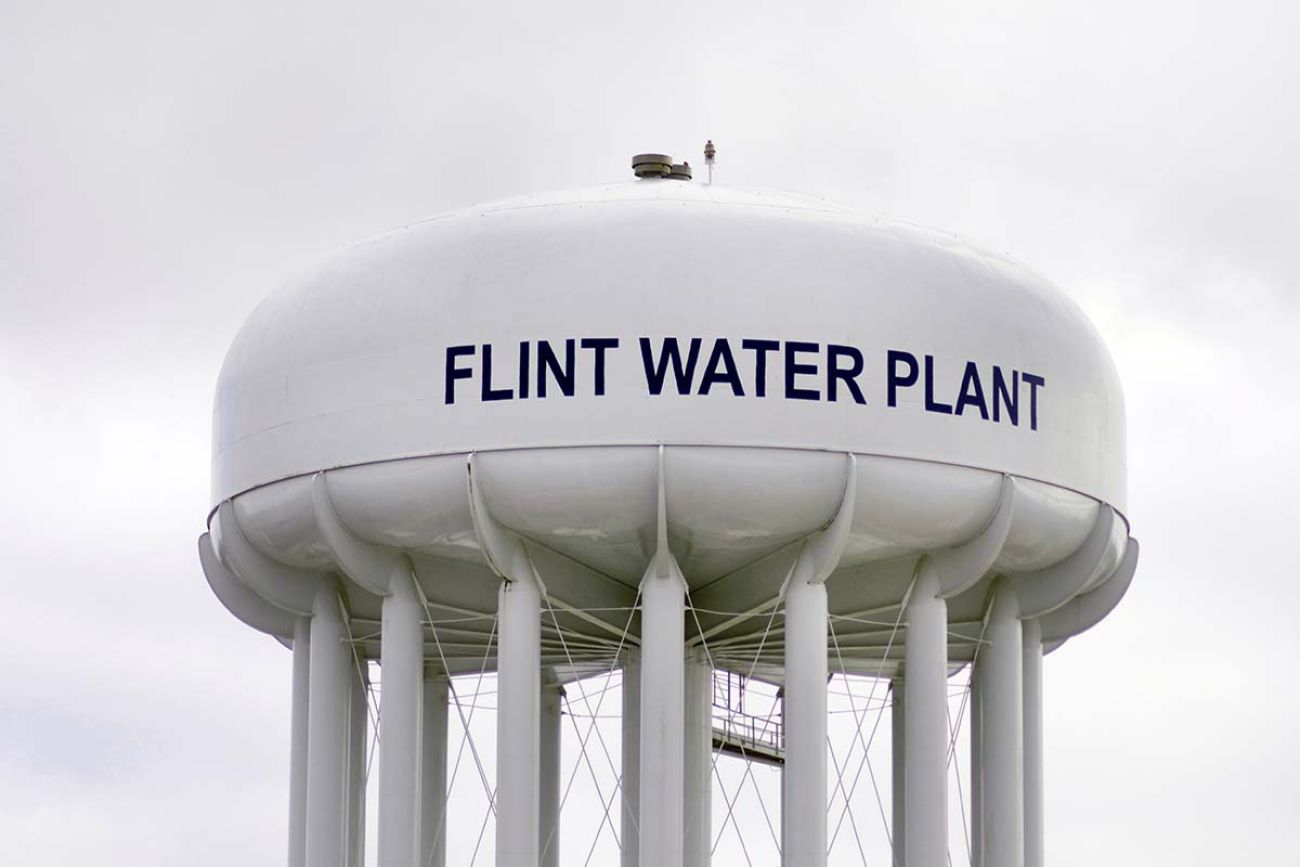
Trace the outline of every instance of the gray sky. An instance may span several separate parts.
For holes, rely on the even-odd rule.
[[[1048,856],[1055,866],[1290,863],[1300,805],[1299,699],[1287,675],[1299,659],[1294,544],[1300,321],[1298,11],[1284,2],[733,3],[357,3],[11,2],[0,5],[0,536],[0,838],[15,864],[276,865],[283,861],[289,654],[229,617],[205,587],[193,546],[206,512],[209,401],[225,348],[251,307],[277,283],[348,242],[457,206],[515,193],[625,178],[631,153],[659,149],[695,160],[706,136],[719,143],[718,182],[796,190],[956,232],[1027,261],[1074,295],[1106,335],[1125,381],[1130,425],[1131,518],[1144,555],[1133,591],[1111,619],[1047,659]]]

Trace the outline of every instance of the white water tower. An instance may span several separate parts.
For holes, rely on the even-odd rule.
[[[891,680],[894,709],[894,862],[912,867],[947,867],[948,676],[974,664],[971,751],[974,860],[983,867],[1042,865],[1041,656],[1104,617],[1128,588],[1138,555],[1125,518],[1124,407],[1115,369],[1097,333],[1071,300],[1024,266],[946,235],[861,214],[815,198],[702,184],[667,157],[643,154],[629,183],[527,196],[443,215],[353,247],[264,301],[231,346],[216,391],[211,511],[199,553],[213,591],[238,618],[292,647],[294,658],[289,867],[353,867],[361,862],[366,661],[379,662],[378,849],[381,867],[443,867],[449,678],[486,668],[497,673],[496,864],[509,867],[558,864],[558,690],[566,681],[623,668],[622,863],[654,867],[708,864],[710,756],[728,743],[712,726],[713,679],[730,671],[780,686],[784,700],[780,736],[766,745],[783,766],[782,863],[796,867],[827,863],[827,680],[834,673]]]

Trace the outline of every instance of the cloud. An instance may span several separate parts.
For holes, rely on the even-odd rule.
[[[519,192],[625,178],[631,153],[659,147],[692,158],[708,136],[718,143],[720,182],[797,189],[958,232],[1030,263],[1073,293],[1112,346],[1128,395],[1133,526],[1145,553],[1132,595],[1110,620],[1047,660],[1049,855],[1061,865],[1279,861],[1294,851],[1286,820],[1300,809],[1288,664],[1300,651],[1288,618],[1300,596],[1288,569],[1296,467],[1294,390],[1300,261],[1291,229],[1300,188],[1293,88],[1300,66],[1292,41],[1300,15],[1286,4],[1065,3],[671,4],[646,11],[599,3],[196,4],[141,1],[111,8],[82,2],[10,4],[0,18],[0,459],[0,607],[8,614],[0,645],[0,830],[18,858],[36,863],[279,863],[283,851],[288,690],[287,653],[228,619],[201,580],[192,545],[206,514],[209,398],[223,352],[244,316],[270,288],[341,245],[449,208]],[[766,834],[750,803],[745,828]]]

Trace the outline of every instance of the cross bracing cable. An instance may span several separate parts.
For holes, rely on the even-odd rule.
[[[640,592],[639,589],[632,607],[617,610],[627,610],[627,616],[616,651],[605,673],[605,681],[599,693],[595,711],[591,714],[588,731],[579,737],[579,749],[585,753],[586,745],[597,725],[600,710],[607,695],[610,691],[610,682],[614,671],[617,667],[629,634],[633,618],[640,607]],[[580,764],[576,760],[573,769],[566,784],[556,816],[562,815],[563,808],[570,795]],[[616,773],[616,792],[621,791],[622,781],[621,773]],[[639,834],[638,818],[633,815],[629,817]],[[552,828],[543,849],[547,846],[557,829]],[[621,840],[616,834],[616,841],[622,846]]]
[[[845,805],[848,811],[850,826],[861,861],[864,866],[868,863],[856,819],[843,788],[841,767],[835,752],[832,740],[827,736],[827,748],[831,761],[836,773],[836,787],[845,798]],[[828,857],[832,849],[832,844],[828,842],[827,849]],[[849,755],[846,755],[846,767]]]
[[[851,686],[847,686],[847,676],[845,676],[846,692],[855,721],[854,731],[856,743],[861,744],[863,752],[863,763],[865,764],[880,813],[887,840],[892,848],[893,843],[890,825],[885,816],[883,804],[874,772],[870,762],[869,743],[863,740],[861,723],[874,699],[876,683],[873,679],[871,692],[864,707],[862,716],[858,716],[854,693]],[[837,785],[844,796],[844,810],[848,815],[860,855],[865,866],[867,861],[851,805],[851,793],[843,790],[843,772],[836,761]],[[842,671],[846,668],[833,620],[828,619],[828,630],[834,650]],[[845,769],[853,752],[854,742],[851,740],[849,750],[845,757]],[[834,843],[833,837],[827,845],[828,855]],[[883,707],[878,713],[878,720],[883,717]],[[834,751],[832,746],[831,753],[834,762]],[[893,635],[890,640],[892,646]]]
[[[718,845],[725,831],[726,825],[730,821],[735,831],[747,864],[752,867],[753,862],[749,855],[745,842],[744,837],[734,816],[734,805],[739,796],[743,786],[737,786],[736,794],[728,799],[725,783],[722,779],[715,760],[713,767],[713,772],[716,777],[723,792],[724,800],[727,804],[727,808],[722,825],[711,849],[711,855],[715,853]]]
[[[726,814],[710,849],[711,854],[717,851],[729,820],[736,833],[746,862],[753,865],[744,838],[734,814],[734,806],[742,793],[746,779],[750,780],[777,852],[781,852],[781,846],[760,788],[752,775],[752,763],[748,759],[744,746],[740,744],[741,757],[745,762],[745,773],[737,787],[735,795],[728,800],[725,782],[718,768],[721,751],[714,750],[711,761],[713,775],[718,781],[728,805]],[[701,612],[713,614],[725,613],[696,608],[691,602],[688,594],[687,603],[696,627],[700,646],[704,652],[711,671],[717,671],[717,660],[714,655],[712,646],[699,618]],[[780,608],[779,604],[773,604],[767,615],[765,626],[745,677],[747,682],[752,678]],[[776,712],[777,704],[773,702],[764,721],[765,725],[771,722],[772,714]],[[745,617],[763,615],[746,613]]]
[[[898,607],[898,613],[879,665],[868,698],[868,705],[874,698],[877,685],[883,674],[915,586],[913,579]],[[849,801],[855,792],[870,749],[883,716],[883,707],[877,714],[871,733],[865,741],[863,757],[859,764],[844,805],[837,820],[835,829],[831,836],[829,846],[833,847],[844,821]],[[860,739],[863,719],[855,714],[855,728]],[[828,619],[829,631],[834,635],[833,620],[844,619],[832,614]],[[885,832],[889,833],[888,824]]]
[[[431,628],[435,644],[444,671],[448,676],[448,690],[464,732],[454,765],[444,793],[444,809],[435,837],[435,844],[430,850],[430,858],[437,848],[436,843],[444,836],[447,820],[447,805],[458,774],[465,749],[468,744],[478,770],[481,783],[487,796],[489,816],[495,813],[495,793],[489,785],[474,743],[470,727],[474,712],[473,705],[467,718],[455,684],[455,679],[450,675],[437,628]],[[492,620],[492,629],[485,647],[475,685],[475,703],[484,676],[495,638],[497,622],[495,616]],[[417,581],[417,590],[427,615],[429,612],[429,603]],[[480,843],[483,836],[480,829]]]
[[[580,752],[580,759],[587,765],[597,796],[604,807],[602,821],[598,824],[593,842],[593,846],[598,842],[606,826],[608,826],[616,844],[621,851],[622,845],[620,837],[611,817],[609,804],[600,785],[599,779],[585,746]],[[548,845],[555,835],[556,827],[552,826],[546,842]],[[566,709],[570,706],[566,695],[563,699]],[[577,721],[573,720],[574,730],[579,731]],[[559,821],[559,812],[557,811],[556,826]]]
[[[616,778],[619,774],[597,725],[595,725],[595,714],[592,710],[585,689],[580,689],[584,703],[593,718],[590,728],[596,732],[598,742],[607,761]],[[581,757],[588,767],[595,788],[598,796],[604,804],[605,798],[595,769],[592,764],[584,743],[581,752]],[[606,807],[601,825],[597,827],[596,835],[597,841],[607,822],[617,845],[621,848],[621,844],[618,833]],[[547,608],[558,632],[559,627],[554,608],[551,604],[549,596],[544,596]],[[553,827],[548,834],[547,845],[553,839],[556,829]],[[562,693],[564,704],[567,710],[569,706],[567,697]],[[579,730],[577,722],[570,714],[575,730]],[[618,663],[616,655],[610,669]],[[566,644],[565,649],[566,656],[569,656]],[[559,820],[559,811],[557,810],[557,824]],[[569,657],[569,664],[573,664],[572,658]],[[561,642],[565,641],[561,631]]]
[[[604,802],[604,808],[606,815],[608,815],[614,801],[621,793],[621,779],[615,786],[611,793],[608,801]],[[591,860],[594,855],[600,839],[599,830],[597,834],[593,839],[587,855],[583,863],[583,867],[589,867]],[[623,844],[615,838],[621,850]]]

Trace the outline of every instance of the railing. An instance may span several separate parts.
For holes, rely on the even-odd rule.
[[[784,733],[780,696],[767,694],[754,695],[755,687],[745,676],[725,671],[715,671],[713,683],[713,725],[715,746],[721,750],[769,762],[782,762],[784,757]],[[752,713],[746,708],[757,697],[767,706],[764,713]]]

